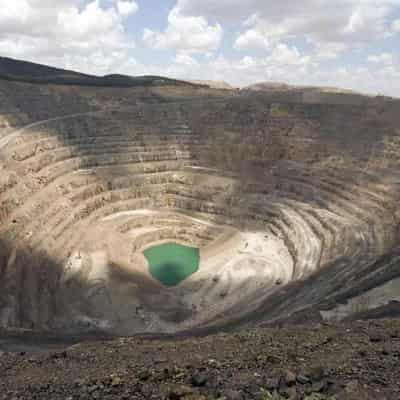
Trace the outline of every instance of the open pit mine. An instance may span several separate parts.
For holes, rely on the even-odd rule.
[[[400,299],[399,203],[400,195],[400,100],[365,96],[331,89],[265,85],[244,89],[224,89],[158,77],[131,78],[115,75],[99,78],[8,59],[0,59],[0,327],[67,334],[98,332],[118,335],[215,332],[289,320],[334,321],[390,309],[393,314]]]

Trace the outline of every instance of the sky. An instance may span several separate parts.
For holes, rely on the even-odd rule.
[[[400,0],[157,0],[0,0],[0,55],[98,75],[117,73],[133,75],[160,75],[174,78],[225,81],[240,88],[257,82],[283,82],[298,85],[334,86],[369,93],[400,97]]]

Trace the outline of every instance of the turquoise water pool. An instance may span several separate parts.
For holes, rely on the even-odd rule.
[[[177,285],[197,271],[199,267],[200,258],[199,249],[194,247],[187,246],[175,243],[166,243],[160,245],[154,246],[145,250],[144,254],[149,264],[149,270],[152,276],[166,286],[172,287]]]

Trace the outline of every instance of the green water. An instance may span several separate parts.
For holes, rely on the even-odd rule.
[[[187,278],[198,270],[199,266],[200,257],[198,248],[186,246],[175,243],[166,243],[149,248],[144,251],[144,254],[149,264],[149,270],[152,276],[166,286],[175,286]]]

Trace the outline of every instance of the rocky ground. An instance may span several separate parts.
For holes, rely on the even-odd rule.
[[[84,399],[224,399],[228,400],[245,399],[297,399],[318,400],[327,399],[382,400],[400,399],[400,320],[360,321],[334,325],[325,324],[252,329],[237,333],[221,333],[200,338],[170,339],[128,338],[88,342],[74,345],[63,350],[54,350],[41,353],[0,353],[0,399],[61,399],[65,400]]]

